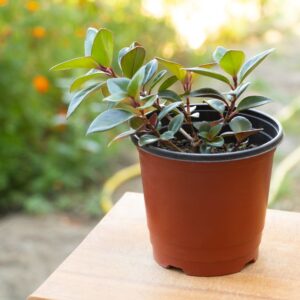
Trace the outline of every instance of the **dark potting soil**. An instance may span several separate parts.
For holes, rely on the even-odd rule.
[[[199,146],[195,148],[191,146],[190,142],[186,139],[171,139],[173,140],[169,140],[183,151],[183,152],[188,153],[199,153]],[[210,153],[220,153],[233,152],[240,151],[257,147],[257,145],[253,144],[243,143],[245,144],[242,144],[238,147],[234,147],[231,149],[226,149],[226,147],[229,144],[225,144],[225,147],[219,148],[214,147]],[[167,150],[172,150],[171,148],[162,143],[158,143],[157,147]]]

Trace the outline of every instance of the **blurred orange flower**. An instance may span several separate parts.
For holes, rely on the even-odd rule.
[[[40,93],[46,93],[49,89],[49,83],[48,79],[44,76],[40,75],[34,77],[33,82],[34,88]]]
[[[26,5],[27,10],[31,12],[35,12],[36,11],[40,8],[40,4],[36,1],[28,1]]]
[[[38,38],[36,39],[40,39],[42,38],[46,35],[46,31],[44,27],[40,26],[37,26],[33,28],[32,33],[33,37]]]
[[[0,6],[4,6],[8,4],[8,0],[0,0]]]
[[[81,28],[77,29],[75,32],[76,36],[80,37],[80,38],[85,36],[85,29]]]

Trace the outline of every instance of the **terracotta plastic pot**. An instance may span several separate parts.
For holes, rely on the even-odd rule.
[[[259,246],[264,225],[274,151],[283,136],[280,124],[270,116],[254,110],[249,110],[241,114],[248,117],[256,128],[263,127],[264,131],[253,137],[251,141],[259,145],[255,148],[231,153],[209,154],[192,154],[169,151],[153,146],[138,147],[141,167],[148,226],[155,260],[163,267],[174,267],[182,269],[185,274],[197,276],[212,276],[223,275],[237,272],[250,262],[257,260]],[[200,112],[200,120],[211,120],[216,119],[215,113],[206,105],[197,105],[196,110]],[[138,137],[133,137],[134,143]]]

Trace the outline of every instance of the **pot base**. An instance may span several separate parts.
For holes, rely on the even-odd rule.
[[[187,275],[194,276],[201,276],[206,277],[227,275],[239,272],[250,263],[254,263],[258,257],[258,249],[248,255],[232,260],[225,261],[212,263],[206,263],[191,261],[186,261],[177,259],[172,257],[166,256],[160,253],[153,252],[154,258],[159,265],[165,268],[173,268],[181,270]]]

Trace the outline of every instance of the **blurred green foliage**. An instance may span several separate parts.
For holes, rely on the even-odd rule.
[[[247,21],[244,17],[232,18],[215,32],[208,34],[204,43],[197,51],[190,50],[186,42],[175,30],[169,15],[172,11],[168,6],[164,17],[156,18],[144,12],[142,6],[142,0],[39,0],[35,1],[21,0],[0,0],[0,169],[0,214],[21,208],[33,213],[46,212],[56,209],[94,212],[97,206],[97,192],[101,182],[109,176],[123,159],[134,148],[128,143],[115,144],[110,149],[105,146],[113,136],[93,135],[86,137],[85,132],[89,123],[101,110],[101,96],[96,94],[93,102],[88,99],[66,124],[65,117],[68,96],[65,89],[71,77],[79,74],[65,73],[65,79],[57,80],[57,75],[48,71],[50,67],[71,57],[84,55],[83,44],[86,28],[90,26],[98,28],[107,27],[115,33],[116,50],[123,48],[136,39],[147,49],[147,61],[155,55],[168,59],[172,57],[186,66],[196,65],[208,60],[205,54],[210,52],[218,43],[231,47],[243,43],[243,48],[248,49],[254,46],[271,42],[278,50],[278,63],[271,68],[275,61],[269,64],[270,79],[262,74],[262,79],[254,83],[254,88],[266,92],[283,101],[295,97],[298,90],[294,84],[294,89],[288,88],[292,77],[298,74],[298,66],[294,60],[296,53],[298,36],[284,42],[297,26],[293,26],[290,20],[298,21],[297,9],[278,0],[258,1],[240,0],[242,4],[259,5],[259,20]],[[208,7],[214,12],[213,3],[202,1],[205,9],[198,12],[194,21],[213,24],[214,20],[204,18]],[[292,138],[298,140],[295,124],[297,115],[286,126]],[[274,76],[282,66],[291,75],[285,83],[280,76]],[[165,0],[168,5],[182,5],[191,1]],[[175,24],[182,27],[192,16],[187,11],[186,17]],[[201,25],[189,26],[185,30],[202,29]],[[235,9],[240,6],[231,5],[239,0],[230,3],[230,7]],[[281,106],[280,101],[276,101],[278,111]],[[195,33],[195,39],[202,38]]]
[[[107,140],[97,135],[86,137],[85,133],[87,124],[85,120],[91,120],[101,108],[101,104],[90,106],[85,104],[85,109],[69,122],[65,123],[66,105],[61,98],[68,99],[62,92],[63,80],[55,81],[56,76],[48,71],[49,67],[62,60],[82,53],[85,31],[88,26],[107,27],[116,32],[123,32],[115,37],[117,48],[124,47],[137,37],[150,49],[157,51],[159,47],[163,48],[168,37],[172,36],[173,31],[164,21],[143,16],[137,12],[141,9],[139,1],[118,1],[117,5],[108,1],[33,1],[13,0],[15,1],[0,1],[0,85],[1,97],[0,122],[1,126],[0,143],[0,212],[24,208],[32,212],[49,211],[48,199],[54,201],[57,195],[70,190],[74,193],[92,184],[98,184],[109,175],[117,155],[120,151],[119,146],[106,148]]]

